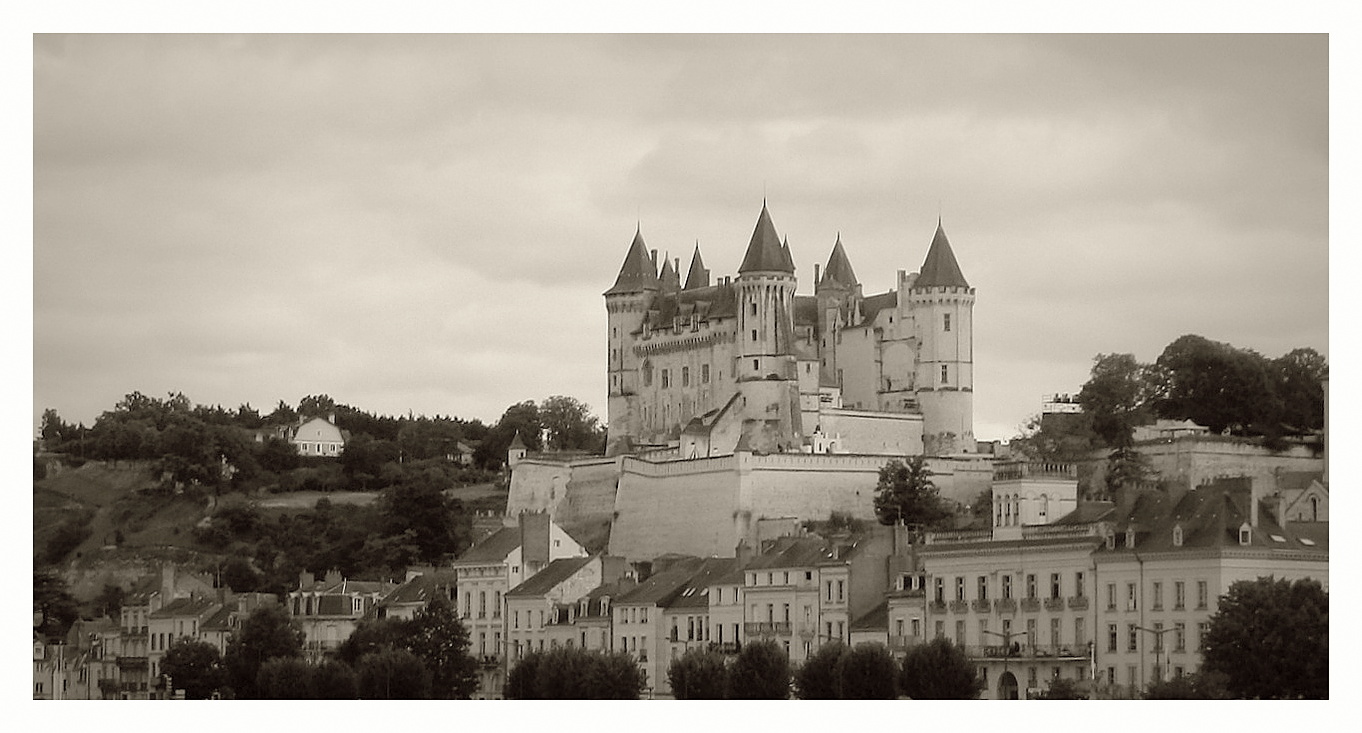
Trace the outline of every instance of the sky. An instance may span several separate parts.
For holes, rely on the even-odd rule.
[[[888,291],[898,270],[918,270],[940,217],[966,279],[975,287],[975,435],[1009,440],[1049,393],[1079,391],[1097,354],[1121,352],[1152,362],[1169,342],[1189,332],[1275,357],[1301,346],[1329,353],[1329,45],[1328,36],[755,35],[247,36],[36,35],[33,39],[33,428],[46,407],[87,426],[128,392],[183,393],[196,403],[271,408],[317,393],[377,414],[450,415],[492,422],[512,403],[560,394],[577,397],[605,419],[606,290],[612,285],[637,226],[650,247],[688,262],[697,241],[712,276],[734,275],[764,201],[793,254],[803,295],[840,235],[866,294]]]

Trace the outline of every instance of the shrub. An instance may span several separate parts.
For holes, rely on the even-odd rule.
[[[746,644],[730,670],[728,695],[729,699],[787,699],[790,693],[791,673],[788,657],[783,649],[771,640]]]

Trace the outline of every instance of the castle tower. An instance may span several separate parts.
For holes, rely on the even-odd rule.
[[[658,277],[662,293],[673,293],[678,292],[681,288],[679,269],[679,261],[675,261],[671,259],[669,253],[664,258],[663,266]]]
[[[704,265],[697,242],[687,276],[684,289],[687,290],[709,287],[710,283],[710,274],[708,269]]]
[[[917,344],[915,388],[923,419],[923,439],[925,452],[930,455],[975,451],[972,423],[972,312],[976,291],[968,285],[956,260],[940,221],[920,272],[909,288],[908,298],[914,321],[914,333]]]
[[[838,233],[836,240],[825,269],[819,278],[815,268],[815,294],[818,311],[820,342],[819,346],[821,377],[822,384],[838,384],[838,370],[836,347],[838,330],[844,325],[842,315],[853,308],[855,301],[862,297],[861,285],[857,279]]]
[[[736,279],[738,315],[735,338],[736,375],[743,401],[744,427],[740,443],[758,451],[798,450],[802,432],[796,364],[793,321],[795,290],[794,264],[787,248],[779,239],[764,201],[763,207]]]
[[[604,293],[608,315],[608,345],[607,454],[612,455],[627,449],[625,437],[637,434],[639,423],[638,387],[639,361],[632,349],[633,335],[640,329],[648,308],[661,286],[654,260],[650,256],[639,229],[627,253],[614,286]]]

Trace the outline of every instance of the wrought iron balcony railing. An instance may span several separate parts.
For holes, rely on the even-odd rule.
[[[1062,611],[1066,605],[1063,597],[1045,598],[1044,605],[1047,611]]]
[[[1073,596],[1068,599],[1068,608],[1076,610],[1087,610],[1089,607],[1089,601],[1087,596]]]

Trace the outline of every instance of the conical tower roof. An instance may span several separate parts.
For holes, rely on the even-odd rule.
[[[515,433],[512,441],[508,447],[510,449],[527,449],[528,447],[524,442],[518,430]]]
[[[789,269],[789,271],[794,272],[796,268],[794,263],[788,243],[788,235],[782,240],[782,251],[787,265]]]
[[[957,262],[940,221],[936,232],[913,288],[946,287],[969,287]]]
[[[658,279],[661,286],[664,291],[673,291],[680,290],[680,276],[673,264],[672,260],[667,252]]]
[[[738,270],[739,274],[752,271],[772,271],[793,273],[793,268],[781,243],[770,217],[765,201],[763,201],[763,207],[743,261]]]
[[[835,284],[850,288],[854,287],[859,283],[840,239],[839,232],[834,247],[827,263],[825,271],[819,284]]]
[[[695,248],[685,284],[686,290],[708,287],[710,283],[708,269],[704,267],[698,243]]]
[[[645,243],[641,235],[641,229],[638,229],[621,268],[614,286],[604,294],[607,295],[659,289],[658,277]]]

